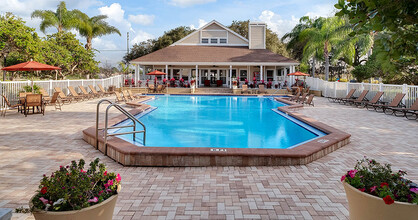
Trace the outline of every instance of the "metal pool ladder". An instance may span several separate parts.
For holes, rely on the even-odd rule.
[[[114,136],[128,134],[133,134],[133,140],[135,140],[136,133],[143,133],[143,144],[145,147],[146,135],[146,129],[145,125],[141,122],[133,115],[127,111],[121,106],[115,103],[114,103],[107,99],[103,99],[98,102],[97,106],[96,117],[96,133],[95,137],[96,149],[99,149],[98,133],[100,129],[104,131],[104,141],[105,151],[104,153],[107,157],[107,138],[110,136]],[[111,107],[112,109],[112,107],[116,108],[118,110],[122,113],[129,119],[133,122],[133,125],[118,126],[108,127],[108,112]],[[99,115],[100,105],[104,102],[110,103],[109,104],[106,109],[105,116],[105,127],[103,128],[99,128]],[[133,127],[133,131],[117,133],[113,133],[109,134],[107,130],[114,129],[125,128],[128,127]],[[136,130],[136,123],[138,123],[143,126],[143,130]]]

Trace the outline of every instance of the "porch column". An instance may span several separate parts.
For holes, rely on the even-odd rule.
[[[263,67],[264,66],[260,65],[260,81],[263,80],[263,75],[264,75],[263,71]]]
[[[165,68],[165,73],[166,73],[165,77],[167,80],[168,70],[168,65],[166,65]]]
[[[200,83],[199,71],[198,70],[198,65],[196,65],[196,88],[198,88]]]
[[[229,74],[229,83],[230,81],[229,85],[230,83],[230,88],[232,88],[232,65],[230,65]]]

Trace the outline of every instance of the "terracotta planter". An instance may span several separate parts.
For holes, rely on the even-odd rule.
[[[413,204],[409,203],[400,202],[396,202],[390,205],[385,204],[382,198],[381,198],[362,192],[345,182],[343,182],[349,206],[349,211],[350,219],[355,220],[368,220],[373,219],[386,220],[394,220],[392,219],[401,220],[414,220],[418,219],[418,205]]]
[[[112,220],[113,213],[118,196],[118,194],[116,194],[107,199],[101,203],[80,210],[72,211],[59,211],[61,212],[45,211],[40,210],[38,211],[34,211],[33,214],[36,220],[86,220],[95,219],[108,220]],[[30,202],[30,206],[32,207],[32,202]]]

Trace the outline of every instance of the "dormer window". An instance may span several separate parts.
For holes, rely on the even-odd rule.
[[[201,40],[202,44],[208,44],[209,43],[209,39],[207,38],[202,38]]]
[[[218,43],[218,39],[216,38],[211,38],[210,41],[211,39],[211,44],[217,44]]]
[[[227,43],[227,39],[225,38],[220,38],[219,43],[222,44],[226,44]]]

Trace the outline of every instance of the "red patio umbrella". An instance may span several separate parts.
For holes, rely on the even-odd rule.
[[[2,68],[2,70],[7,71],[30,71],[47,70],[57,70],[61,69],[61,68],[45,64],[39,63],[35,61],[30,61],[26,62],[10,66]]]
[[[308,76],[310,75],[302,72],[296,71],[298,72],[291,73],[287,75],[301,76]]]
[[[149,73],[145,74],[148,75],[166,75],[166,73],[156,70],[154,71],[153,71]]]

